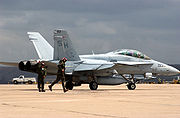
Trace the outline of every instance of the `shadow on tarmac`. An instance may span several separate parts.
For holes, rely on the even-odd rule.
[[[85,89],[78,89],[74,88],[76,89],[70,90],[69,91],[84,92],[101,92],[106,91],[106,92],[110,91],[108,92],[113,91],[142,91],[147,90],[145,91],[157,90],[161,90],[159,89],[141,89],[129,90],[125,88],[124,89],[120,88],[122,89],[99,89],[95,90]],[[14,89],[14,91],[38,91],[38,89],[36,88],[32,89]],[[53,89],[53,91],[61,91],[64,89]],[[47,91],[51,91],[49,89],[45,89]]]

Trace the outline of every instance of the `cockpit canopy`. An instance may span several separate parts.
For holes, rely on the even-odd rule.
[[[144,54],[136,50],[128,49],[120,49],[113,52],[113,53],[121,55],[125,55],[134,57],[143,59],[150,60],[150,58]]]

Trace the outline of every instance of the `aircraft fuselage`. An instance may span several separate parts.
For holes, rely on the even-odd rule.
[[[116,68],[116,71],[120,74],[125,74],[123,73],[130,74],[138,74],[153,73],[155,75],[175,75],[179,73],[179,72],[180,71],[175,68],[166,64],[156,61],[152,59],[147,60],[139,58],[123,55],[104,54],[98,54],[94,55],[80,55],[81,60],[86,61],[90,60],[99,61],[105,61],[114,63],[119,62],[124,62],[122,61],[129,62],[145,62],[152,63],[152,65],[144,65],[138,66],[140,65],[134,66],[123,66],[123,68],[119,66],[119,67]]]

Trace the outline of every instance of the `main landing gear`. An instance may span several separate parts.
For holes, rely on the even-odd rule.
[[[134,75],[131,75],[132,78],[127,78],[123,75],[120,75],[128,82],[127,87],[129,90],[135,90],[136,87],[135,82]]]
[[[98,86],[97,82],[93,81],[91,83],[90,81],[89,88],[92,90],[97,90]]]
[[[135,90],[136,86],[135,83],[128,83],[127,88],[130,90]]]
[[[89,76],[90,80],[89,83],[90,81],[89,86],[89,88],[92,90],[97,90],[98,86],[97,79],[95,75],[94,74],[93,72],[91,76]]]

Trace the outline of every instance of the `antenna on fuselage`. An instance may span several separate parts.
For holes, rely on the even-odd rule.
[[[92,53],[94,56],[94,51],[92,49]]]

